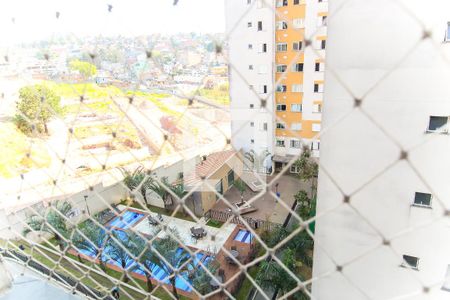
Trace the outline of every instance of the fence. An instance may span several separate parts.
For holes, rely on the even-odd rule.
[[[236,224],[244,225],[248,225],[254,229],[260,229],[266,231],[271,231],[276,228],[281,226],[281,224],[277,224],[269,221],[257,219],[250,217],[242,215],[241,216],[237,216],[230,212],[223,211],[219,211],[211,209],[205,213],[205,218],[215,220],[224,223],[230,222]]]

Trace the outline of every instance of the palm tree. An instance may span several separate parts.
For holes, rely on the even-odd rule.
[[[108,256],[113,260],[118,263],[120,267],[124,270],[123,281],[128,283],[129,279],[126,272],[128,263],[133,260],[132,256],[130,254],[130,249],[134,248],[133,241],[129,237],[128,232],[122,231],[112,231],[112,236],[116,239],[109,239],[107,246],[110,250]]]
[[[195,268],[194,268],[192,273],[190,277],[193,279],[192,282],[193,286],[197,291],[198,292],[203,295],[207,294],[213,291],[213,289],[210,283],[211,279],[211,276],[206,272],[205,267],[199,266]],[[214,258],[212,258],[212,259],[206,267],[210,272],[211,274],[215,274],[220,265],[218,261]]]
[[[91,253],[99,260],[100,268],[106,272],[106,268],[103,259],[103,252],[106,245],[108,243],[109,237],[102,228],[90,220],[88,220],[80,224],[78,229],[82,234],[76,232],[73,241],[76,247],[87,251]]]
[[[42,215],[35,214],[29,217],[26,222],[28,224],[29,228],[24,229],[23,234],[25,236],[32,231],[42,231],[47,232],[54,235],[54,237],[62,253],[64,251],[65,243],[63,237],[67,238],[70,234],[69,226],[67,224],[68,215],[72,208],[71,204],[67,202],[56,201],[48,207]]]
[[[146,195],[147,190],[151,187],[153,180],[147,173],[149,173],[141,166],[136,168],[133,172],[131,172],[124,168],[120,168],[121,171],[124,177],[123,182],[131,192],[138,188],[140,193],[145,201],[146,205],[148,205],[148,201]]]
[[[128,236],[133,246],[129,249],[135,258],[137,263],[133,268],[134,270],[138,269],[142,269],[147,280],[147,291],[150,292],[154,289],[152,281],[151,282],[152,275],[151,271],[156,262],[159,262],[159,258],[154,251],[152,251],[151,247],[146,240],[142,238],[137,234],[133,232],[129,232]]]
[[[240,193],[241,199],[241,203],[243,203],[244,202],[243,197],[244,192],[246,191],[247,187],[246,183],[242,180],[240,179],[238,179],[234,181],[233,185],[237,188]]]
[[[172,205],[173,201],[173,197],[172,193],[175,194],[179,199],[181,199],[185,196],[187,192],[186,191],[183,183],[179,183],[174,185],[170,184],[167,177],[162,177],[160,182],[153,181],[149,186],[149,188],[161,197],[164,203],[166,208],[171,205]],[[171,194],[169,190],[172,192]]]
[[[166,208],[168,208],[166,207],[172,204],[168,202],[169,200],[168,196],[170,195],[168,191],[170,184],[167,177],[162,177],[160,181],[162,182],[153,181],[149,186],[149,190],[150,189],[154,192],[160,196],[163,201]]]
[[[179,245],[177,241],[167,234],[166,236],[158,241],[155,245],[156,250],[164,259],[158,256],[156,263],[167,275],[168,273],[168,279],[172,287],[173,294],[176,299],[179,299],[179,297],[176,286],[175,287],[176,279],[175,268],[180,268],[184,270],[188,268],[188,262],[190,258],[189,254],[185,251],[179,251]],[[178,235],[176,231],[172,231],[172,234]]]

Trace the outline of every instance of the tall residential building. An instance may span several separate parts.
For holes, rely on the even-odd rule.
[[[308,144],[313,151],[314,155],[318,156],[319,142],[315,137],[320,131],[321,110],[323,97],[324,65],[326,34],[327,0],[225,0],[228,35],[229,34],[230,87],[232,126],[232,144],[234,148],[245,152],[253,150],[259,155],[267,150],[270,154],[265,163],[266,168],[272,167],[272,160],[276,169],[283,167],[289,160],[299,154],[303,144]]]
[[[325,300],[344,299],[348,300],[373,299],[441,300],[450,298],[450,138],[449,133],[450,101],[450,2],[446,0],[412,1],[368,0],[330,0],[325,101],[322,124],[324,129],[321,139],[321,170],[319,175],[313,275],[312,293],[315,299]]]

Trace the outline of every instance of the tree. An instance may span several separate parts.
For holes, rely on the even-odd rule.
[[[247,187],[246,183],[242,180],[240,179],[236,179],[233,184],[237,189],[240,193],[241,199],[241,203],[243,203],[243,195],[247,188]]]
[[[187,193],[186,191],[183,183],[180,183],[173,185],[170,184],[167,177],[162,177],[161,182],[153,181],[149,186],[149,188],[161,197],[163,201],[166,208],[171,205],[172,205],[173,201],[173,196],[169,191],[169,190],[179,198],[183,198],[186,194]]]
[[[142,269],[147,280],[147,291],[150,292],[154,289],[152,281],[151,282],[152,275],[151,271],[156,262],[159,262],[159,258],[156,254],[151,248],[148,242],[142,238],[137,234],[133,232],[129,232],[129,238],[132,242],[132,246],[129,250],[133,255],[138,263],[134,266],[134,270],[138,269]]]
[[[99,260],[100,268],[106,272],[106,268],[103,259],[103,252],[106,245],[109,239],[109,235],[106,234],[103,229],[92,221],[88,220],[79,225],[78,231],[75,234],[73,240],[74,243],[77,248],[85,250],[91,253]]]
[[[89,62],[81,61],[77,59],[70,61],[69,66],[70,69],[74,71],[78,71],[83,77],[88,78],[92,77],[93,76],[97,73],[97,67]]]
[[[68,215],[72,208],[71,204],[67,202],[56,201],[49,207],[40,215],[32,215],[27,219],[26,223],[28,224],[29,228],[24,229],[23,233],[25,237],[29,232],[34,231],[42,231],[47,232],[54,235],[54,237],[59,247],[61,252],[63,252],[65,247],[65,243],[63,237],[66,238],[70,236],[70,230],[67,221]]]
[[[302,180],[310,182],[311,190],[311,198],[315,198],[316,194],[317,185],[316,181],[318,176],[318,165],[315,159],[311,156],[311,152],[308,147],[304,147],[300,156],[298,160],[294,164],[299,170],[298,177]]]
[[[199,266],[192,269],[190,276],[192,279],[192,285],[200,294],[205,295],[213,291],[213,289],[210,283],[211,277],[206,270],[207,269],[211,274],[215,274],[218,269],[220,265],[218,261],[213,257],[207,266]]]
[[[29,133],[33,131],[33,127],[39,133],[45,132],[44,133],[48,134],[47,124],[50,119],[62,111],[60,104],[60,97],[55,94],[52,90],[44,85],[25,86],[19,90],[19,100],[16,106],[18,112],[15,116],[15,123],[20,130],[25,133]]]
[[[303,190],[301,190],[295,194],[294,197],[297,203],[297,207],[296,211],[298,215],[303,219],[301,220],[306,220],[310,218],[311,216],[311,200],[308,196],[307,192]]]
[[[179,297],[175,283],[176,283],[176,277],[175,268],[181,268],[180,271],[189,268],[187,263],[190,257],[186,251],[179,251],[179,245],[177,241],[170,235],[166,235],[156,243],[155,247],[159,254],[165,258],[163,259],[159,258],[156,263],[167,275],[168,273],[168,279],[172,287],[172,291],[173,295],[177,300]],[[172,230],[172,235],[178,236],[178,233],[176,231]]]
[[[139,188],[139,191],[145,202],[148,206],[148,200],[146,194],[147,190],[152,188],[153,180],[147,173],[143,167],[138,167],[132,172],[131,172],[124,168],[120,168],[121,171],[124,177],[123,182],[132,193],[136,188]]]
[[[133,259],[131,255],[129,250],[133,248],[133,241],[129,237],[129,233],[124,231],[112,231],[112,236],[115,239],[108,239],[107,246],[110,250],[108,254],[110,258],[116,262],[124,271],[123,279],[124,283],[129,281],[126,271],[128,265]]]

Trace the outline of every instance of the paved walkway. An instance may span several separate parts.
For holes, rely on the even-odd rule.
[[[187,246],[195,248],[205,252],[217,253],[222,247],[234,230],[236,226],[235,224],[230,224],[224,225],[220,228],[213,227],[205,225],[200,222],[199,224],[189,221],[173,217],[163,215],[163,219],[162,223],[166,225],[170,228],[176,229],[180,236],[181,241]],[[133,228],[145,234],[153,235],[157,228],[153,225],[150,225],[146,219],[144,219],[135,226]],[[198,240],[191,237],[190,227],[201,227],[205,229],[207,233],[206,237]],[[162,238],[167,234],[162,230],[156,237]],[[119,205],[118,208],[121,210],[128,208],[123,205]],[[151,216],[156,219],[157,213],[150,213]],[[145,211],[140,210],[147,215],[149,214]],[[137,209],[133,208],[133,210],[139,210]]]

